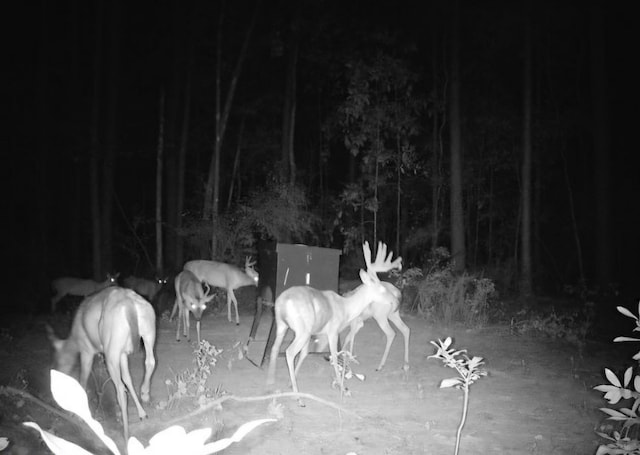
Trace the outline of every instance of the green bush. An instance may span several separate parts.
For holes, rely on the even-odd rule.
[[[596,433],[609,442],[599,446],[595,455],[640,455],[640,440],[637,426],[640,422],[638,411],[640,407],[640,375],[634,373],[634,367],[628,367],[620,378],[611,369],[605,368],[605,375],[610,384],[599,385],[593,388],[604,393],[604,398],[611,405],[623,404],[618,406],[599,408],[609,417],[605,418],[616,423],[616,427],[607,433],[603,432]],[[617,310],[625,316],[634,319],[636,326],[632,332],[640,332],[640,318],[624,307],[618,306]],[[614,342],[640,341],[640,339],[628,337],[615,337]],[[633,360],[640,361],[640,351],[633,356]],[[624,407],[624,403],[630,403],[631,407]],[[640,301],[637,308],[640,316]]]
[[[434,257],[430,262],[429,270],[418,284],[417,312],[431,319],[440,321],[447,325],[457,321],[469,326],[481,325],[487,322],[490,299],[495,296],[496,292],[494,284],[490,279],[477,277],[466,272],[459,274],[453,273],[453,263],[448,258],[448,252],[441,248],[434,251]]]

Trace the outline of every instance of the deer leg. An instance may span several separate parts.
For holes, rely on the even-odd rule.
[[[340,384],[342,391],[344,391],[344,385],[340,381],[340,374],[338,368],[337,348],[338,340],[338,334],[328,334],[328,339],[330,351],[330,355],[331,363],[334,368],[335,377],[336,381]]]
[[[270,359],[267,380],[267,384],[273,384],[275,381],[275,372],[277,357],[278,357],[281,345],[288,328],[284,322],[280,322],[282,323],[277,323],[277,328],[276,337],[274,341],[270,355]]]
[[[399,311],[394,311],[396,312],[391,313],[388,317],[400,331],[403,335],[404,339],[405,357],[404,355],[405,370],[409,368],[409,348],[410,328],[402,320],[400,316]]]
[[[141,334],[144,343],[146,356],[145,359],[145,374],[141,389],[141,398],[143,402],[148,402],[150,399],[150,382],[156,363],[153,351],[153,347],[155,342],[155,326],[151,331],[150,329],[148,334]]]
[[[80,383],[82,387],[86,390],[87,386],[88,378],[91,372],[94,358],[94,352],[86,352],[82,351],[80,355]]]
[[[296,369],[294,369],[294,360],[298,353],[308,345],[310,338],[310,334],[301,333],[297,333],[294,339],[286,351],[286,360],[292,385],[293,391],[297,393],[298,389],[296,378]],[[298,363],[298,369],[304,359],[302,356]],[[304,404],[299,400],[299,405],[304,406]]]
[[[353,354],[353,348],[355,336],[364,325],[364,321],[359,317],[352,321],[350,326],[350,330],[345,340],[344,347],[348,349],[351,354]]]
[[[174,309],[176,305],[178,308],[178,317],[177,322],[176,337],[176,341],[180,342],[180,323],[183,318],[183,307],[180,301],[179,302],[180,297],[176,296],[176,301],[174,307]]]
[[[384,352],[380,363],[376,370],[377,371],[381,370],[385,364],[392,344],[395,337],[395,331],[391,327],[387,318],[387,315],[383,314],[378,315],[373,315],[378,324],[381,330],[385,333],[386,337],[386,344]]]
[[[231,304],[233,301],[234,309],[235,309],[236,325],[239,325],[239,323],[238,302],[232,289],[229,289],[227,293],[228,315],[228,321],[232,323],[231,314]]]
[[[294,375],[297,376],[300,369],[301,365],[304,360],[308,355],[310,342],[308,340],[307,342],[302,348],[299,353],[297,362],[295,362],[295,366]]]
[[[141,420],[147,418],[147,414],[142,407],[135,391],[129,369],[128,362],[128,355],[124,352],[120,354],[120,366],[122,381],[127,388],[134,402]],[[125,405],[126,407],[126,400]]]
[[[119,360],[116,355],[116,358],[107,357],[106,360],[107,369],[115,387],[117,399],[121,412],[123,424],[124,439],[127,441],[129,436],[128,431],[128,419],[127,402],[125,386],[121,378],[120,365]]]
[[[201,340],[200,333],[200,319],[196,320],[196,327],[197,335],[198,345],[199,345]]]
[[[184,308],[183,315],[184,320],[183,321],[184,336],[186,337],[188,342],[190,342],[190,311],[186,308]]]
[[[174,303],[174,307],[173,305],[172,311],[170,315],[169,320],[172,321],[175,316],[175,315],[178,310],[178,305],[177,298],[175,302]]]

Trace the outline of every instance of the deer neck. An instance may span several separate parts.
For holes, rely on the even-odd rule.
[[[341,298],[343,301],[343,307],[345,318],[345,323],[349,323],[363,312],[365,308],[367,308],[371,302],[371,299],[369,295],[371,291],[370,287],[366,285],[362,285],[347,296]]]

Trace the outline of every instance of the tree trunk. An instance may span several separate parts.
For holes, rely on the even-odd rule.
[[[522,212],[521,220],[522,224],[521,230],[520,281],[519,285],[520,297],[529,298],[533,295],[533,284],[531,254],[531,192],[532,170],[532,64],[531,7],[530,0],[525,0],[524,56],[523,77],[523,155],[521,172],[522,186],[521,200]]]
[[[603,10],[600,0],[591,0],[590,14],[591,18],[590,31],[591,57],[591,89],[593,124],[594,157],[595,223],[596,232],[595,237],[595,247],[596,281],[599,286],[606,286],[612,282],[613,268],[611,233],[610,180],[610,166],[609,151],[610,143],[609,120],[606,87],[606,66],[603,18]]]
[[[459,0],[454,0],[453,7],[451,50],[451,90],[449,106],[450,112],[450,122],[451,184],[450,204],[451,228],[451,256],[454,261],[454,270],[458,272],[463,271],[466,265],[466,251],[464,233],[464,222],[462,176],[462,141],[460,105],[460,42],[460,11]]]
[[[164,89],[161,89],[159,108],[159,122],[158,141],[156,167],[156,191],[155,224],[156,246],[156,261],[155,268],[157,277],[161,277],[164,275],[163,268],[163,247],[162,224],[162,188],[163,166],[164,139],[165,109],[165,96]]]
[[[175,258],[177,267],[181,267],[184,261],[184,241],[181,233],[182,223],[182,215],[184,207],[185,175],[186,158],[189,133],[191,94],[191,85],[193,54],[193,42],[191,37],[189,56],[189,60],[187,64],[187,75],[185,85],[185,97],[183,115],[182,121],[180,145],[178,153],[178,161],[176,182],[177,186],[176,197],[176,210],[177,214],[176,223],[176,231],[177,233]]]
[[[216,135],[213,154],[209,166],[207,184],[206,182],[203,210],[203,219],[207,220],[212,218],[212,214],[217,216],[219,205],[219,167],[221,147],[225,132],[227,123],[234,97],[238,81],[246,55],[251,36],[256,24],[258,13],[260,8],[261,0],[258,0],[255,7],[248,29],[233,72],[231,78],[225,101],[224,109],[220,115],[219,104],[216,110]],[[221,10],[220,20],[218,26],[218,55],[216,83],[218,93],[216,103],[220,103],[220,99],[221,57],[221,33],[223,17],[223,13]],[[215,239],[212,239],[212,248],[215,248]]]
[[[297,64],[299,48],[299,39],[300,17],[301,8],[297,6],[291,26],[291,30],[289,42],[288,60],[287,64],[283,103],[282,149],[282,158],[283,174],[290,185],[294,185],[296,178],[296,169],[294,149],[296,110]]]
[[[112,242],[112,221],[114,190],[114,178],[116,162],[118,127],[119,68],[120,48],[120,2],[117,0],[111,3],[111,30],[109,54],[107,110],[106,125],[106,141],[105,156],[103,169],[102,232],[102,260],[103,270],[113,271]]]
[[[231,207],[232,200],[234,192],[235,182],[238,177],[238,172],[240,161],[241,152],[242,146],[242,138],[244,133],[245,117],[243,117],[240,123],[236,147],[236,153],[234,159],[233,167],[231,176],[229,189],[227,203],[227,211],[229,211]]]

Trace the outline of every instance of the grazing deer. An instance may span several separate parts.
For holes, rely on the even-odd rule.
[[[286,350],[286,359],[293,391],[298,392],[296,376],[309,350],[309,343],[312,335],[323,335],[327,337],[331,356],[331,360],[337,380],[339,376],[337,357],[337,347],[339,334],[357,318],[374,301],[391,305],[398,299],[378,278],[376,272],[388,271],[401,266],[401,257],[391,262],[392,252],[385,259],[386,246],[380,241],[375,262],[371,263],[371,252],[368,242],[364,242],[363,249],[367,271],[360,270],[360,277],[363,284],[349,295],[344,297],[332,291],[321,291],[308,286],[294,286],[282,292],[275,303],[276,337],[271,351],[267,385],[274,383],[276,362],[282,342],[288,329],[295,331],[295,338]],[[294,358],[300,354],[294,370]]]
[[[139,294],[146,297],[148,301],[152,301],[155,296],[167,281],[167,279],[156,278],[155,280],[150,280],[133,276],[130,276],[124,279],[124,285],[125,287],[133,290]]]
[[[404,357],[404,368],[406,371],[409,367],[409,345],[410,329],[402,320],[399,313],[399,309],[401,293],[392,283],[381,282],[394,297],[392,303],[385,299],[374,299],[365,309],[360,316],[353,320],[350,325],[350,330],[345,340],[345,346],[350,345],[349,350],[352,354],[354,339],[356,334],[362,327],[367,319],[373,317],[386,336],[386,346],[380,364],[375,371],[380,371],[384,366],[389,353],[390,348],[396,335],[392,327],[390,326],[389,321],[393,322],[403,335],[405,352]],[[357,288],[344,295],[346,297],[358,291]]]
[[[211,286],[216,287],[225,288],[227,293],[228,320],[232,322],[231,313],[231,303],[233,303],[235,310],[236,325],[239,325],[239,321],[238,304],[233,291],[238,288],[251,285],[257,286],[260,277],[254,268],[255,261],[251,261],[250,257],[245,258],[245,267],[244,271],[237,267],[229,264],[205,260],[195,260],[187,262],[184,266],[184,270],[189,270],[201,281],[206,283]]]
[[[209,286],[205,283],[207,290],[205,295],[202,283],[191,271],[183,270],[175,279],[175,288],[176,298],[171,318],[175,314],[176,306],[179,314],[178,317],[176,335],[176,341],[180,341],[180,321],[183,320],[183,334],[190,342],[190,313],[193,313],[196,320],[196,328],[198,343],[200,343],[200,323],[203,312],[206,308],[206,303],[210,301],[214,296]]]
[[[78,354],[80,358],[80,384],[86,389],[88,377],[91,371],[94,356],[99,353],[104,353],[107,369],[116,389],[117,399],[122,415],[125,441],[128,441],[128,417],[125,385],[132,397],[141,419],[148,417],[139,401],[134,388],[128,365],[128,355],[139,347],[140,337],[143,340],[146,354],[144,379],[141,388],[141,397],[144,402],[149,402],[150,380],[155,367],[155,360],[153,351],[156,337],[156,317],[151,304],[131,290],[118,287],[109,287],[85,299],[80,305],[74,317],[69,337],[63,340],[56,337],[51,327],[47,326],[48,334],[55,351],[55,369],[69,375],[76,364]]]
[[[58,302],[64,297],[68,295],[84,297],[99,291],[107,287],[116,285],[119,273],[114,275],[108,274],[106,280],[102,282],[97,282],[90,279],[82,279],[71,277],[64,277],[56,279],[52,281],[52,287],[55,293],[51,300],[51,309],[52,313],[55,313]]]

